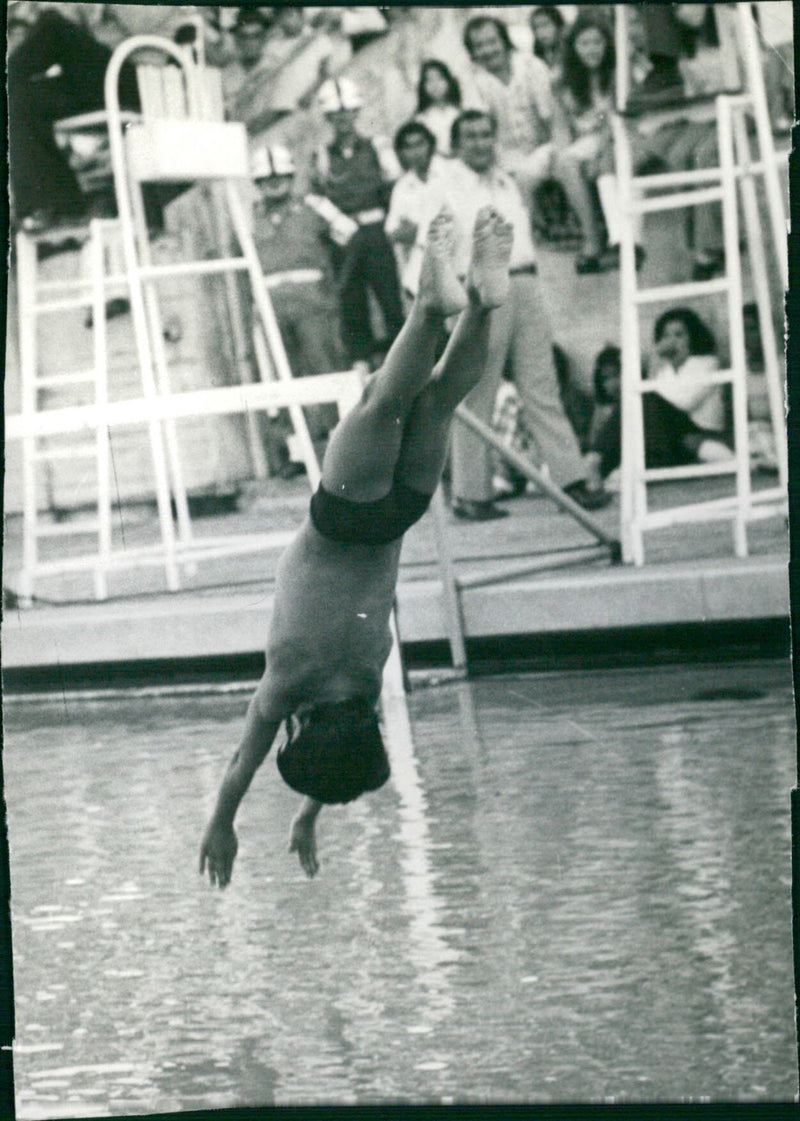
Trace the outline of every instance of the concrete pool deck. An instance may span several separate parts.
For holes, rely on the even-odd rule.
[[[508,504],[510,517],[498,522],[464,525],[447,514],[449,544],[460,576],[486,573],[528,561],[532,555],[557,552],[571,562],[502,582],[462,590],[464,633],[471,640],[608,632],[610,642],[619,630],[788,619],[788,533],[784,517],[776,516],[751,523],[748,534],[750,556],[734,557],[730,522],[696,524],[647,534],[645,566],[613,565],[607,557],[582,561],[579,550],[594,543],[590,535],[541,495],[529,494]],[[165,592],[163,572],[158,566],[130,568],[111,575],[108,600],[94,602],[90,572],[42,579],[32,608],[5,607],[2,638],[2,668],[24,678],[25,670],[156,660],[197,659],[262,653],[271,610],[277,549],[200,562],[195,573],[186,573],[182,591]],[[397,597],[399,629],[403,645],[443,642],[447,637],[447,622],[437,560],[433,518],[430,514],[406,535]],[[237,511],[194,520],[196,537],[290,530],[299,523],[307,503],[307,490],[303,481],[256,484],[240,497]],[[152,508],[125,508],[117,515],[128,546],[154,540],[158,525]],[[709,481],[654,488],[654,506],[712,497],[715,483]],[[20,518],[7,518],[4,547],[6,586],[12,585],[21,554]],[[608,534],[618,533],[619,498],[597,517]],[[65,538],[55,547],[65,550]]]

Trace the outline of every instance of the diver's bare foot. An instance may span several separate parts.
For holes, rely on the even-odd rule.
[[[308,877],[313,877],[319,868],[316,852],[315,823],[315,817],[308,814],[301,809],[292,821],[290,832],[289,852],[297,852],[301,866]]]
[[[442,209],[431,222],[428,232],[425,252],[421,269],[417,300],[427,313],[448,317],[461,311],[467,304],[466,294],[454,271],[453,260],[455,237],[453,216],[448,210]]]
[[[484,207],[477,213],[473,233],[472,255],[467,280],[467,290],[472,301],[487,310],[501,306],[507,300],[509,287],[509,264],[513,240],[513,227],[491,207]]]

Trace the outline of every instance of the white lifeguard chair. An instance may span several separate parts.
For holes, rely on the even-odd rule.
[[[621,458],[621,537],[624,561],[644,564],[644,532],[669,526],[725,519],[732,521],[735,555],[747,556],[747,524],[755,519],[786,514],[788,476],[782,361],[777,349],[770,295],[768,260],[756,188],[756,176],[763,182],[771,244],[782,290],[788,287],[787,217],[769,114],[756,30],[750,4],[714,5],[728,91],[683,108],[653,109],[647,116],[676,119],[686,115],[716,123],[720,161],[718,167],[643,176],[634,174],[625,108],[630,90],[628,31],[628,12],[624,4],[615,5],[617,71],[616,110],[613,125],[620,202],[624,220],[621,225],[622,441]],[[726,296],[729,331],[729,368],[696,377],[697,385],[728,384],[732,392],[734,453],[729,461],[655,469],[646,468],[642,404],[644,394],[658,390],[657,381],[643,378],[639,315],[644,305],[715,294]],[[711,203],[722,203],[726,274],[712,279],[638,288],[633,220],[638,215]],[[747,370],[742,312],[743,293],[737,185],[739,189],[764,353],[766,381],[778,468],[777,485],[754,489],[751,485],[751,464],[748,436]],[[723,475],[734,476],[734,492],[723,497],[655,510],[648,509],[648,483]],[[753,120],[759,155],[753,159],[747,117]]]
[[[181,568],[191,569],[200,560],[285,544],[287,533],[193,538],[175,423],[182,417],[246,414],[256,475],[263,473],[263,450],[258,443],[251,412],[286,407],[293,423],[295,445],[313,489],[321,473],[302,410],[305,405],[333,400],[342,412],[357,399],[361,383],[351,372],[293,381],[239,190],[250,174],[245,125],[224,120],[217,72],[204,68],[201,44],[196,61],[193,51],[156,36],[136,36],[123,42],[112,55],[105,79],[106,111],[65,125],[96,128],[102,115],[107,125],[119,218],[94,221],[78,229],[17,238],[22,407],[20,415],[7,418],[6,437],[21,440],[23,476],[23,563],[14,589],[22,606],[30,602],[38,577],[74,571],[94,572],[96,598],[105,598],[110,569],[163,564],[168,589],[179,589]],[[256,315],[256,355],[260,382],[175,394],[171,392],[157,288],[163,277],[223,275],[230,295],[240,272],[248,276]],[[154,264],[143,202],[142,184],[207,182],[238,243],[240,255]],[[156,546],[112,548],[109,426],[137,423],[147,425],[161,538]],[[40,464],[78,456],[95,457],[97,468],[97,517],[48,526],[39,515]],[[41,316],[83,307],[91,309],[95,361],[92,369],[39,376],[36,335]],[[109,401],[105,324],[107,299],[123,292],[129,297],[143,397],[125,402]],[[42,282],[38,275],[37,241],[68,236],[78,237],[85,244],[83,275],[76,279]],[[166,55],[169,64],[137,66],[141,115],[120,109],[117,87],[122,64],[141,49]],[[95,550],[46,560],[40,556],[39,540],[52,535],[98,535]],[[43,390],[80,381],[93,388],[92,400],[65,408],[47,408]]]

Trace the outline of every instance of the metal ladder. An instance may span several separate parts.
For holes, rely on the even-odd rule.
[[[191,53],[160,37],[142,35],[128,39],[115,50],[106,73],[105,90],[111,153],[125,266],[136,344],[146,398],[171,395],[157,285],[161,278],[220,275],[229,283],[238,272],[247,274],[256,311],[269,349],[270,368],[257,364],[262,381],[274,371],[279,381],[292,381],[292,374],[261,268],[237,181],[249,175],[245,126],[216,120],[215,105],[209,105],[203,71],[192,59]],[[144,182],[206,182],[213,186],[215,199],[222,203],[239,247],[239,255],[159,264],[153,262],[142,192]],[[194,541],[175,425],[171,419],[150,420],[163,557],[169,589],[179,588],[179,565],[192,565],[204,552],[224,556],[227,538],[205,538],[200,542]],[[118,97],[119,73],[126,58],[144,47],[164,53],[178,66],[144,67],[143,120],[126,128]],[[319,464],[300,404],[287,405],[310,486],[315,489],[320,479]],[[184,142],[188,135],[193,147],[183,149],[190,164],[180,164],[170,146],[172,140]],[[169,115],[164,114],[158,79],[165,80]],[[172,524],[171,503],[174,499],[178,531]],[[241,542],[230,541],[231,550],[241,551]],[[263,466],[256,460],[256,474]]]
[[[634,175],[628,132],[621,113],[614,114],[613,128],[620,203],[623,216],[620,259],[622,362],[621,536],[624,561],[643,565],[645,531],[685,523],[731,519],[736,556],[747,556],[747,523],[786,511],[788,473],[781,362],[777,351],[770,299],[767,259],[754,179],[756,173],[764,179],[773,245],[782,287],[788,287],[786,220],[755,29],[749,3],[737,3],[735,12],[716,12],[728,86],[739,85],[737,50],[745,63],[747,94],[718,94],[714,106],[720,158],[719,167],[644,176]],[[730,384],[733,398],[734,453],[729,461],[652,469],[646,467],[642,395],[658,391],[657,381],[643,380],[639,312],[644,305],[706,295],[726,295],[730,337],[729,368],[693,378],[691,385]],[[688,207],[716,201],[722,203],[726,275],[709,280],[684,282],[642,289],[637,285],[633,216]],[[748,434],[746,358],[742,312],[742,285],[737,184],[740,188],[763,347],[771,417],[779,465],[778,486],[752,490]],[[647,483],[727,474],[736,477],[733,495],[654,511],[647,508]],[[617,108],[624,109],[629,89],[626,5],[616,5],[617,75]],[[752,160],[745,114],[754,116],[759,148],[759,161]]]
[[[106,338],[106,300],[110,289],[106,281],[106,251],[109,234],[115,231],[116,222],[94,218],[87,225],[34,235],[21,231],[16,236],[21,394],[22,417],[31,421],[44,407],[45,392],[68,386],[90,387],[97,410],[102,411],[108,403],[108,372]],[[97,550],[82,567],[92,569],[96,598],[107,597],[107,575],[112,564],[111,481],[110,442],[108,428],[99,424],[92,438],[75,433],[53,445],[46,436],[31,434],[22,439],[23,514],[23,558],[16,589],[21,605],[30,605],[37,577],[75,567],[75,560],[66,563],[63,558],[43,559],[39,553],[42,539],[97,536]],[[41,475],[50,465],[84,458],[96,461],[97,510],[96,517],[47,523],[40,516]],[[39,373],[38,338],[40,319],[87,308],[91,316],[93,335],[93,365],[89,369],[46,374]],[[89,267],[79,278],[43,281],[39,277],[39,244],[81,239],[89,252],[82,257]]]

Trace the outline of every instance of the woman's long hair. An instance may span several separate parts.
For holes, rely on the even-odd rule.
[[[564,45],[562,84],[571,94],[579,110],[588,109],[591,105],[591,94],[590,73],[577,54],[575,47],[576,40],[583,31],[591,28],[600,31],[605,41],[605,53],[598,72],[600,87],[604,93],[609,92],[613,83],[616,59],[614,41],[609,25],[603,17],[585,9],[577,18],[567,34]]]
[[[556,29],[560,36],[563,36],[565,25],[565,21],[563,15],[557,7],[553,6],[542,5],[534,8],[529,17],[529,23],[532,29],[537,16],[543,16],[549,20]],[[545,50],[542,44],[536,41],[534,36],[533,54],[545,62]]]
[[[690,351],[691,355],[696,356],[715,354],[717,349],[715,337],[712,331],[696,312],[687,307],[677,307],[664,312],[656,321],[654,327],[654,340],[657,344],[661,339],[667,324],[672,321],[679,321],[685,328],[688,335]]]
[[[446,104],[459,108],[461,104],[461,92],[459,83],[445,63],[437,59],[429,59],[422,64],[417,92],[417,112],[422,112],[430,107],[433,103],[425,88],[427,73],[432,70],[436,70],[447,83]]]

